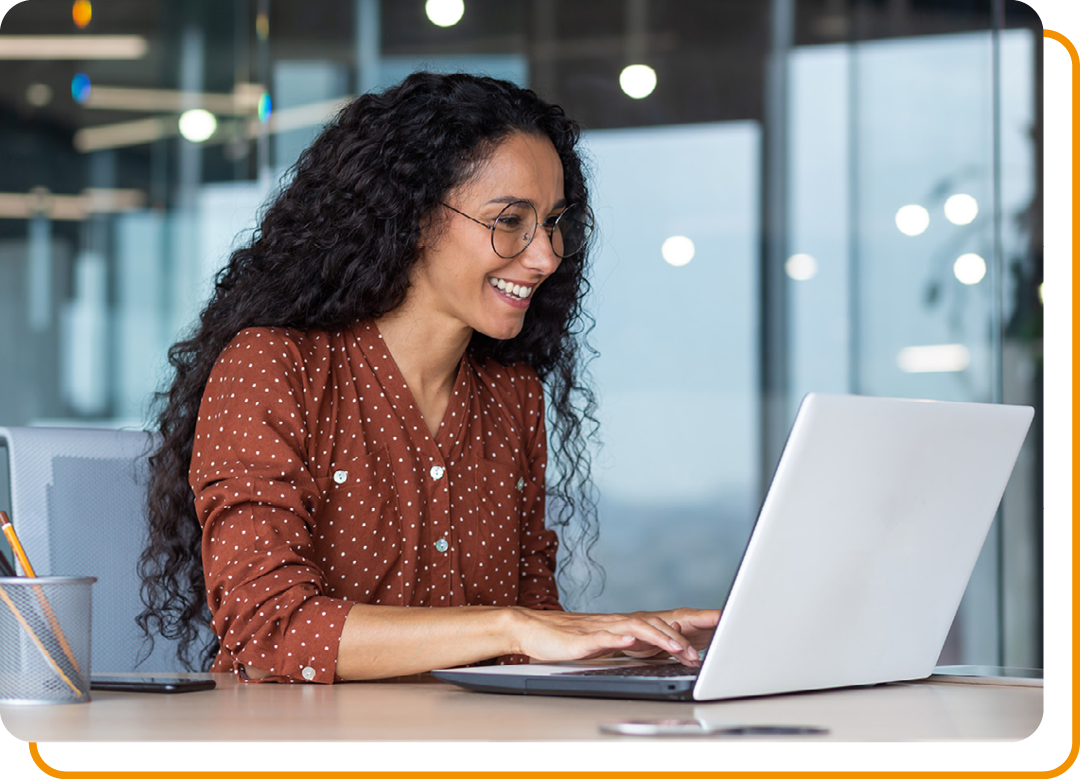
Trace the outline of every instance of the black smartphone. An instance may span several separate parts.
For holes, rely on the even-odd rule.
[[[91,690],[130,692],[174,693],[187,692],[212,689],[216,686],[214,679],[193,679],[169,676],[140,677],[130,676],[105,676],[91,675]]]

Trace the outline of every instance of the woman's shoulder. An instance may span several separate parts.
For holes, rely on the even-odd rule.
[[[221,353],[218,362],[246,361],[253,364],[276,363],[296,367],[301,367],[314,362],[321,362],[326,353],[332,350],[335,340],[340,340],[341,334],[318,330],[303,330],[286,327],[248,327],[237,333]]]

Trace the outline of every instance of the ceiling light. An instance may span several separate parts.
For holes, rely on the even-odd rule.
[[[191,109],[180,115],[179,122],[179,129],[182,136],[191,142],[200,143],[210,138],[217,129],[217,121],[215,116],[210,112],[203,109]]]
[[[0,35],[0,60],[113,60],[140,59],[147,55],[148,45],[146,37],[135,35],[96,36],[80,34],[81,35],[62,36]]]
[[[625,93],[632,98],[639,99],[646,97],[654,91],[657,83],[657,77],[655,72],[651,67],[641,64],[635,64],[625,67],[619,77],[620,86]]]
[[[41,213],[53,220],[66,221],[82,221],[94,213],[115,213],[145,208],[146,197],[142,191],[131,189],[86,189],[80,194],[54,194],[43,189],[29,193],[0,193],[0,219],[29,219]]]
[[[459,22],[464,13],[464,5],[463,0],[426,0],[425,11],[430,21],[434,24],[441,27],[450,27]]]
[[[180,113],[189,108],[199,107],[219,115],[249,115],[256,112],[259,98],[263,91],[260,85],[240,85],[231,93],[213,93],[193,92],[165,89],[149,89],[95,85],[93,90],[86,102],[86,106],[99,109],[150,112],[173,112]],[[259,93],[252,95],[249,86],[255,86]]]
[[[176,124],[157,117],[151,117],[134,121],[82,128],[76,131],[73,138],[73,144],[77,150],[84,153],[106,149],[126,147],[147,144],[176,133]]]

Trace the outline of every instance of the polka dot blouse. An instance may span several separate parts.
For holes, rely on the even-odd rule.
[[[462,359],[446,412],[434,440],[375,325],[365,321],[344,332],[329,333],[267,328],[244,329],[221,354],[206,386],[198,418],[190,477],[203,534],[202,551],[208,599],[221,649],[212,670],[242,670],[245,664],[270,672],[269,680],[333,682],[342,623],[354,602],[420,607],[486,605],[560,609],[554,578],[557,538],[544,524],[545,436],[542,385],[531,367],[477,362],[469,353]]]

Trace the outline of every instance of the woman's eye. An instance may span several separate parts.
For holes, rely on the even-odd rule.
[[[514,216],[504,216],[498,220],[500,227],[507,229],[516,229],[521,226],[521,221],[520,217]]]

